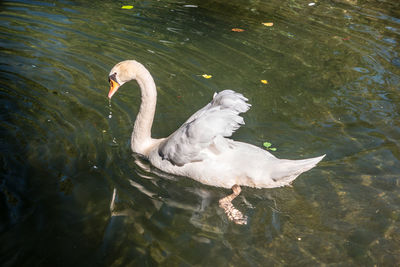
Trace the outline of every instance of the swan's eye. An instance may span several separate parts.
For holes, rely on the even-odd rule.
[[[113,74],[109,76],[108,80],[111,86],[112,82],[112,81],[116,81],[116,77],[117,73],[113,73]]]

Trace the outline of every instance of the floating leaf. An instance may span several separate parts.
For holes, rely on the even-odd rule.
[[[124,9],[133,9],[133,6],[131,5],[125,5],[120,8]]]
[[[262,25],[269,27],[271,27],[275,24],[272,22],[266,22],[261,24],[264,24]]]
[[[263,145],[266,149],[266,150],[275,151],[278,149],[273,147],[272,146],[271,148],[272,144],[268,142],[264,142]]]
[[[242,32],[246,30],[239,28],[238,28],[232,28],[231,31],[236,32]]]
[[[261,83],[266,84],[268,84],[268,81],[266,80],[261,80]]]
[[[212,75],[204,74],[201,76],[205,78],[205,79],[209,79],[212,78]]]
[[[269,148],[272,144],[268,142],[264,142],[263,145],[264,147]]]

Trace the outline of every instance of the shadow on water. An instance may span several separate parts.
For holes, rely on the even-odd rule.
[[[138,1],[130,11],[121,9],[122,4],[111,1],[3,1],[0,5],[1,50],[0,65],[0,149],[0,261],[2,266],[91,265],[119,266],[168,265],[259,266],[282,265],[340,265],[391,266],[400,261],[399,209],[400,141],[399,109],[400,59],[398,48],[400,18],[398,1],[375,2],[351,0],[309,3],[300,1],[249,1],[233,2],[218,0],[185,3],[172,1]],[[243,116],[247,124],[234,135],[235,139],[260,146],[267,140],[279,149],[274,154],[281,158],[303,158],[326,153],[327,157],[318,167],[300,176],[292,187],[263,190],[245,188],[234,204],[250,218],[247,226],[232,225],[218,205],[218,199],[230,193],[224,189],[205,186],[191,180],[162,173],[130,152],[130,135],[140,99],[136,84],[126,84],[110,104],[107,99],[107,74],[114,63],[132,57],[144,63],[155,77],[159,99],[153,130],[154,138],[168,136],[187,118],[209,101],[215,91],[234,89],[248,97],[253,107]],[[262,22],[274,22],[272,27],[263,26]],[[242,28],[244,32],[232,32],[231,28]],[[205,73],[213,75],[211,79],[202,78]]]

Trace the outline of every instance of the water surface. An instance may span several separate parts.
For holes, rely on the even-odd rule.
[[[135,1],[133,10],[121,10],[122,2],[107,1],[26,1],[3,1],[0,5],[1,48],[0,67],[1,74],[0,241],[0,261],[2,266],[90,266],[203,265],[222,266],[323,265],[393,266],[400,261],[400,61],[399,50],[400,18],[398,1],[321,1],[312,6],[306,1]],[[109,104],[107,76],[113,64],[126,59],[135,59],[146,65],[156,80],[159,101],[153,128],[153,137],[167,136],[197,110],[209,102],[214,92],[232,88],[248,97],[252,107],[244,116],[246,124],[232,138],[259,146],[267,140],[277,147],[276,157],[296,159],[328,154],[326,158],[314,169],[301,175],[291,187],[261,190],[245,188],[234,204],[250,218],[247,226],[238,226],[228,221],[218,202],[229,190],[202,185],[190,179],[167,175],[156,170],[145,161],[135,158],[130,149],[130,135],[140,100],[139,88],[133,83],[125,85]],[[274,22],[272,27],[263,26],[262,22]],[[232,32],[231,28],[241,28],[243,32]],[[213,75],[210,79],[203,78],[202,74]]]

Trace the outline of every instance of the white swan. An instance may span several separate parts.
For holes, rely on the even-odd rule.
[[[142,155],[149,160],[152,165],[165,172],[177,175],[189,177],[202,183],[218,187],[231,188],[234,193],[220,200],[220,205],[225,211],[230,219],[239,224],[245,224],[248,219],[232,206],[231,202],[241,191],[240,186],[246,186],[260,188],[270,188],[288,185],[300,174],[314,167],[325,155],[318,157],[300,160],[279,159],[263,149],[249,144],[232,140],[227,138],[244,123],[243,119],[239,114],[247,111],[250,106],[243,95],[230,90],[225,90],[219,93],[215,93],[212,101],[194,114],[177,130],[168,137],[154,140],[151,136],[151,129],[156,108],[157,91],[153,78],[147,69],[139,62],[132,60],[126,60],[115,65],[109,75],[110,90],[108,95],[110,99],[123,84],[135,79],[141,88],[141,105],[135,121],[131,139],[131,147],[134,152]]]

